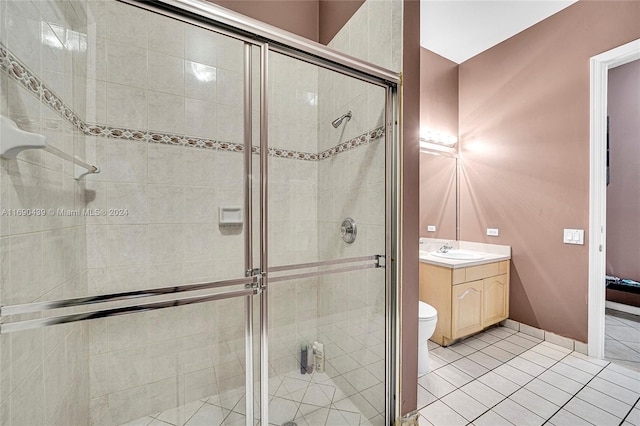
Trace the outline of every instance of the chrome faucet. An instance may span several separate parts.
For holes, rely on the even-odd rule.
[[[453,249],[453,246],[450,245],[449,241],[446,241],[444,245],[438,250],[441,253],[446,253],[450,250]]]

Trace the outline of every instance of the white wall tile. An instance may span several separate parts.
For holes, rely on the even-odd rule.
[[[106,38],[96,35],[95,32],[90,32],[88,40],[87,59],[87,77],[99,80],[106,80],[107,76],[107,43]],[[91,5],[99,4],[102,2],[90,2]]]
[[[184,88],[185,62],[182,58],[149,51],[148,54],[148,88],[152,90],[177,95],[184,96]]]
[[[217,136],[216,113],[217,105],[213,103],[195,99],[185,98],[185,133],[190,136],[193,136],[213,139]]]
[[[132,129],[147,129],[147,94],[144,89],[109,83],[107,85],[107,121],[110,126]]]
[[[144,182],[147,175],[147,154],[148,144],[144,142],[109,140],[107,144],[107,160],[102,170],[103,179],[118,182]]]
[[[114,266],[145,265],[148,260],[148,238],[147,227],[144,225],[115,225],[110,227],[107,237],[107,266]]]
[[[148,12],[119,2],[106,1],[106,16],[107,38],[133,46],[147,48],[148,44],[148,25],[147,20]]]
[[[10,400],[11,408],[10,414],[11,418],[10,424],[21,424],[28,425],[45,423],[44,414],[44,404],[41,403],[44,399],[43,372],[43,365],[39,365],[28,375],[24,381],[17,386],[13,393],[9,396]],[[27,407],[30,409],[22,409],[22,407]]]
[[[244,125],[243,120],[243,109],[238,106],[219,105],[216,111],[217,115],[218,130],[218,138],[223,141],[237,143],[244,143],[243,134]]]
[[[179,21],[153,13],[148,13],[148,46],[150,50],[182,58],[184,58],[185,52],[185,25]]]
[[[6,25],[6,46],[25,63],[27,67],[40,76],[42,66],[41,57],[41,28],[40,13],[32,2],[18,1],[6,2],[5,11],[7,17],[4,25]]]
[[[107,53],[106,57],[107,65],[107,80],[112,83],[141,88],[146,88],[148,75],[147,67],[148,55],[148,51],[144,48],[123,43],[112,40],[107,40]]]
[[[571,339],[557,335],[557,334],[546,331],[545,332],[544,340],[556,345],[572,350],[574,349],[574,341]]]
[[[189,251],[185,248],[187,243],[191,244],[193,242],[187,238],[188,234],[184,234],[185,226],[178,226],[170,224],[155,224],[153,225],[148,225],[149,250],[149,262],[156,264],[182,262],[186,260],[185,252]]]
[[[146,224],[149,220],[149,209],[146,190],[146,185],[142,183],[111,183],[107,185],[107,222],[110,224]]]
[[[185,95],[190,98],[199,99],[211,102],[216,101],[216,87],[217,71],[216,67],[192,61],[186,60],[184,65],[185,81]]]
[[[217,58],[216,39],[214,34],[210,31],[192,26],[187,26],[185,30],[185,59],[196,62],[212,66],[217,66],[216,56]]]
[[[149,144],[148,149],[148,168],[147,183],[182,184],[185,167],[182,159],[185,148],[181,147],[161,144]]]
[[[240,72],[232,71],[218,68],[216,75],[216,99],[219,104],[241,106],[243,101],[243,77]]]
[[[184,97],[172,95],[164,93],[149,91],[147,96],[148,106],[148,126],[151,131],[184,134],[185,130],[185,101]]]
[[[544,339],[544,330],[539,329],[528,325],[526,324],[520,323],[520,331],[526,334],[540,339]]]

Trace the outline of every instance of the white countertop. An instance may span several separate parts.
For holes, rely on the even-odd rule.
[[[483,256],[483,259],[475,260],[466,260],[450,259],[433,256],[430,251],[420,251],[419,256],[420,262],[422,262],[444,267],[452,268],[453,269],[462,268],[496,262],[510,259],[511,255],[489,253],[473,251]]]
[[[480,265],[490,263],[511,259],[511,247],[509,246],[463,241],[451,241],[427,238],[421,238],[420,243],[419,258],[421,262],[454,269]],[[478,260],[448,259],[431,255],[430,253],[438,250],[445,242],[457,249],[474,252],[483,256],[483,258]]]

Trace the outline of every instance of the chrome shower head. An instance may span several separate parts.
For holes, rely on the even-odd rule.
[[[331,123],[334,128],[337,128],[346,118],[348,122],[350,120],[352,116],[352,112],[350,111],[340,117],[332,121],[332,123]]]

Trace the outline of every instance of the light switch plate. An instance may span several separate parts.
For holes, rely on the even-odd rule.
[[[436,226],[434,225],[428,225],[427,228],[427,232],[436,232]]]
[[[584,245],[584,230],[580,229],[564,229],[564,234],[563,241],[565,244]]]
[[[499,229],[497,228],[487,228],[487,235],[490,236],[499,236]]]

